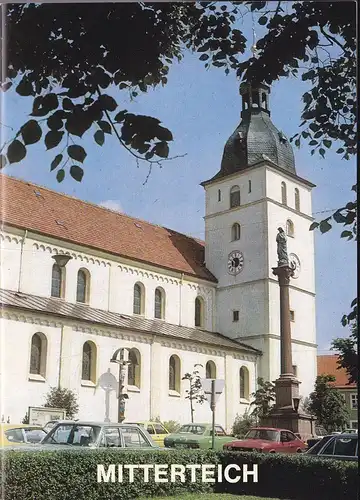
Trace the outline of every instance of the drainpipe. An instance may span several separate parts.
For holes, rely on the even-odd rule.
[[[179,291],[179,326],[181,326],[182,322],[181,320],[182,316],[181,317],[182,303],[182,289],[183,283],[184,273],[181,273],[181,277]]]
[[[58,388],[61,389],[61,381],[62,367],[63,349],[63,345],[64,325],[62,325],[61,328],[60,347],[59,365],[58,382]]]
[[[16,291],[20,292],[21,290],[21,280],[22,270],[23,252],[24,245],[28,232],[28,230],[25,230],[24,235],[21,242],[20,259],[19,273],[18,286],[18,290]]]
[[[110,297],[111,281],[111,267],[112,267],[110,263],[109,270],[108,287],[108,311],[110,311]]]

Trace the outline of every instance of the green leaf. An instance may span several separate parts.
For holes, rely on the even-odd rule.
[[[84,173],[83,169],[79,166],[75,165],[72,165],[70,168],[70,174],[76,181],[81,182],[81,181],[83,177]]]
[[[319,223],[318,222],[314,222],[310,225],[309,230],[311,231],[315,229],[319,226]]]
[[[309,145],[313,146],[318,144],[318,141],[314,140],[311,140],[309,143]]]
[[[162,141],[172,141],[173,139],[173,137],[171,131],[164,127],[160,126],[158,126],[156,134],[156,137]]]
[[[104,133],[111,134],[112,132],[111,125],[106,121],[101,120],[97,122],[99,126],[103,131]]]
[[[36,120],[29,120],[28,122],[24,124],[21,128],[21,134],[24,141],[25,145],[32,144],[33,144],[39,141],[42,135],[42,131],[41,128]]]
[[[123,121],[124,121],[125,115],[127,114],[127,110],[123,110],[116,114],[116,115],[114,119],[117,123],[119,123]]]
[[[167,143],[165,142],[160,142],[155,145],[154,151],[156,155],[162,158],[167,158],[169,153],[169,147]]]
[[[64,133],[63,131],[53,131],[51,130],[46,134],[45,139],[45,143],[47,150],[51,149],[57,146],[61,141],[63,137]]]
[[[333,215],[333,219],[338,223],[344,223],[346,221],[346,217],[343,215],[338,211],[336,211]]]
[[[54,130],[59,130],[62,128],[63,124],[63,122],[59,114],[56,114],[60,112],[58,111],[57,111],[47,119],[47,125],[49,129]]]
[[[353,238],[353,235],[351,231],[346,230],[341,233],[340,237],[343,238],[347,237],[349,240]]]
[[[29,96],[33,94],[33,86],[31,82],[24,76],[17,87],[15,89],[18,94],[22,96]]]
[[[6,156],[2,154],[0,154],[0,170],[5,167],[5,166],[7,162]]]
[[[63,158],[63,156],[62,154],[58,154],[54,159],[51,164],[50,169],[52,171],[57,168],[57,167],[61,162]]]
[[[85,159],[87,155],[87,154],[83,147],[78,145],[72,145],[67,148],[67,152],[69,156],[73,159],[82,163]]]
[[[98,145],[101,146],[104,144],[105,139],[104,132],[101,130],[99,130],[95,132],[94,137],[95,140]]]
[[[328,220],[324,220],[320,222],[319,228],[322,234],[326,233],[327,232],[332,228],[331,224],[329,224]]]
[[[340,148],[335,152],[340,154],[343,153],[345,151],[344,148]]]
[[[325,139],[324,138],[323,143],[327,148],[330,148],[332,144],[332,141],[330,140]]]
[[[113,111],[117,108],[117,104],[115,100],[110,96],[106,94],[103,94],[99,96],[98,103],[99,103],[102,110],[107,111]]]
[[[70,111],[74,108],[74,104],[72,103],[71,99],[67,98],[64,98],[62,102],[62,106],[64,110]]]
[[[319,151],[320,155],[324,158],[325,154],[325,150],[322,148],[320,148]]]
[[[7,150],[7,158],[10,164],[20,162],[26,155],[26,149],[24,145],[18,140],[14,140],[9,146]]]
[[[199,59],[199,60],[204,61],[208,59],[209,59],[209,55],[207,54],[202,54]]]
[[[268,21],[268,18],[265,16],[263,16],[259,18],[258,23],[261,25],[266,25]]]
[[[57,172],[56,177],[57,181],[60,183],[64,180],[65,174],[65,170],[63,169],[61,169]]]

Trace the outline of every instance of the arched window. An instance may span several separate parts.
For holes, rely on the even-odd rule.
[[[180,393],[180,360],[178,356],[176,355],[172,355],[169,360],[169,390],[178,391],[176,392]]]
[[[281,200],[282,204],[287,205],[287,190],[285,182],[281,182]]]
[[[206,378],[209,379],[216,379],[216,366],[214,362],[210,360],[206,364]]]
[[[290,219],[286,221],[286,232],[287,236],[294,237],[294,225],[293,223]]]
[[[241,228],[239,224],[238,223],[234,223],[232,226],[231,233],[231,240],[234,241],[239,240],[241,235]]]
[[[46,367],[47,345],[47,340],[44,334],[40,333],[35,333],[32,337],[31,342],[30,365],[30,374],[40,375],[45,378]]]
[[[96,364],[97,352],[96,345],[92,341],[88,341],[83,344],[82,363],[82,374],[81,378],[85,381],[90,381],[96,384]]]
[[[140,283],[136,283],[134,286],[133,310],[134,315],[135,314],[144,314],[144,286]]]
[[[249,373],[247,368],[243,366],[240,369],[240,398],[243,399],[249,399]]]
[[[240,206],[240,190],[239,186],[236,185],[232,187],[230,191],[230,208]]]
[[[128,368],[128,385],[133,386],[140,388],[141,380],[141,358],[140,353],[137,349],[133,348],[134,349],[130,349],[128,359],[129,363]]]
[[[165,315],[165,293],[163,289],[158,287],[155,290],[154,317],[158,319],[164,319]]]
[[[86,303],[89,301],[90,276],[89,272],[85,269],[81,269],[78,271],[77,280],[77,287],[76,300],[77,302]]]
[[[195,302],[195,327],[203,327],[204,323],[204,302],[202,298],[200,297],[196,297]]]
[[[295,188],[295,209],[298,211],[300,211],[300,196],[299,189],[297,188]]]
[[[58,264],[54,264],[52,268],[51,292],[52,297],[62,298],[64,295],[64,285],[65,269],[60,267]]]

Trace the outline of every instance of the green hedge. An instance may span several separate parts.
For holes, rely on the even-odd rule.
[[[266,455],[249,453],[217,452],[198,450],[142,451],[126,451],[108,450],[104,451],[88,450],[63,451],[44,451],[38,452],[6,451],[3,455],[2,479],[5,490],[4,500],[126,500],[141,497],[150,498],[156,496],[178,496],[185,493],[204,493],[213,491],[281,498],[289,500],[357,500],[357,463],[324,460],[298,455],[294,456],[273,454]],[[201,482],[201,474],[197,474],[198,481],[194,484],[190,480],[190,470],[186,474],[186,483],[156,483],[150,479],[149,483],[144,483],[142,479],[137,479],[134,483],[124,482],[97,483],[97,464],[102,464],[106,467],[111,464],[156,464],[220,464],[224,467],[229,464],[249,464],[249,468],[258,463],[258,483],[254,483],[251,479],[247,483],[239,482],[233,484],[225,482],[212,484]]]

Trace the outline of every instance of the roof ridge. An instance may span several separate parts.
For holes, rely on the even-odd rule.
[[[120,216],[125,217],[134,221],[142,223],[169,231],[194,240],[200,244],[205,245],[205,241],[185,233],[182,233],[173,229],[138,218],[127,214],[123,212],[119,212],[115,210],[111,209],[90,201],[84,200],[80,198],[61,192],[55,190],[42,185],[19,178],[15,176],[9,175],[4,173],[0,173],[0,179],[5,178],[13,180],[26,185],[33,186],[55,194],[61,196],[95,207],[101,210],[105,210]]]

